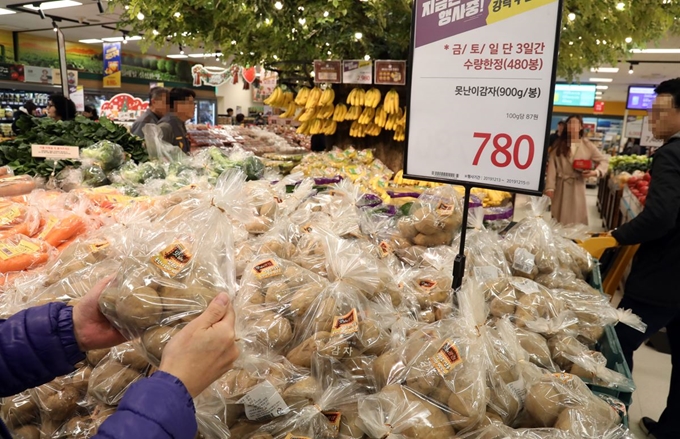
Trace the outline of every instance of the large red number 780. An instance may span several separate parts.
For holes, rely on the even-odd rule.
[[[512,138],[509,134],[503,133],[496,134],[475,132],[473,135],[474,138],[482,139],[482,143],[475,156],[473,163],[474,166],[478,166],[484,150],[491,140],[495,150],[491,154],[491,162],[495,167],[504,168],[508,166],[513,162],[518,169],[523,170],[528,169],[531,165],[533,161],[535,150],[535,146],[533,138],[528,135],[521,135],[513,142]],[[529,148],[527,161],[521,164],[519,155],[522,144],[525,140]],[[511,146],[513,150],[511,155],[510,151]]]

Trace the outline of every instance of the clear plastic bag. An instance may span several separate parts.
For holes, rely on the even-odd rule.
[[[159,125],[153,124],[148,124],[144,126],[143,131],[146,147],[150,160],[156,160],[160,162],[176,162],[186,159],[186,154],[178,147],[168,143],[163,140],[163,133]]]
[[[472,230],[468,230],[467,234],[465,250],[466,256],[466,276],[473,278],[480,282],[484,282],[502,277],[507,277],[511,276],[511,271],[502,249],[500,236],[497,233],[487,230],[484,225],[484,209],[480,207],[469,210],[468,227]],[[459,247],[458,241],[452,247]]]
[[[407,398],[394,400],[387,399],[385,394],[377,394],[361,398],[358,404],[359,417],[361,421],[361,427],[370,438],[403,439],[413,437],[416,429],[423,425],[428,425],[428,418],[431,413],[424,405],[409,401]]]
[[[462,224],[462,205],[459,194],[453,187],[448,185],[426,190],[411,207],[409,217],[402,219],[398,226],[402,237],[415,245],[427,247],[434,247],[442,245],[450,245]]]
[[[141,350],[128,343],[113,349],[102,359],[92,371],[87,389],[88,395],[103,404],[116,407],[130,386],[143,378],[148,370],[148,363]]]
[[[547,222],[542,217],[547,210],[551,200],[545,196],[541,198],[532,198],[529,203],[530,212],[529,216],[521,221],[508,231],[503,242],[504,251],[514,275],[533,279],[541,273],[549,273],[555,270],[559,264],[553,231]]]

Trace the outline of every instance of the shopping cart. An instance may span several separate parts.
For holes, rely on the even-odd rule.
[[[617,289],[639,246],[619,246],[617,242],[611,235],[604,233],[592,233],[588,239],[577,242],[599,262],[599,270],[602,277],[602,291],[612,299]]]

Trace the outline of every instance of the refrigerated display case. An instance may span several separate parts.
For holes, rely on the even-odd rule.
[[[217,104],[215,100],[196,99],[196,105],[195,114],[193,122],[199,124],[206,124],[215,125],[217,121]]]

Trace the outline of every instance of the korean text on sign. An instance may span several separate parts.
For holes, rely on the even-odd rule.
[[[438,25],[443,26],[467,18],[476,16],[483,11],[484,4],[484,0],[429,0],[423,4],[421,17],[427,17],[434,14],[438,14],[439,20]]]

